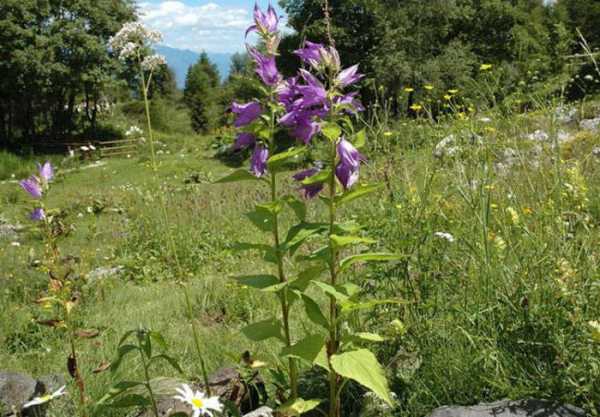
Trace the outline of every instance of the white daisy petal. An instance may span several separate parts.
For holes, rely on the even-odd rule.
[[[193,412],[193,413],[192,417],[200,417],[201,413],[201,410],[199,409],[195,409]]]

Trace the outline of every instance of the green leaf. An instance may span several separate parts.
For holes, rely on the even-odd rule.
[[[356,133],[355,138],[353,143],[356,148],[359,149],[363,148],[366,144],[367,135],[366,133],[366,129],[363,129]]]
[[[331,252],[329,246],[324,246],[319,248],[307,255],[300,255],[295,258],[299,261],[322,261],[326,263],[329,263],[331,259]]]
[[[220,179],[216,180],[213,184],[225,183],[254,180],[260,180],[248,171],[244,169],[239,169]]]
[[[321,335],[310,335],[308,336],[289,347],[285,347],[281,350],[280,357],[293,357],[302,359],[312,364],[325,344],[325,338]]]
[[[344,259],[340,262],[340,270],[343,271],[351,266],[356,263],[363,262],[380,262],[397,261],[403,259],[402,255],[387,253],[365,253],[363,254],[353,255],[348,257]]]
[[[239,284],[250,287],[259,289],[263,289],[279,283],[279,279],[273,275],[249,275],[243,276],[233,277]]]
[[[270,157],[267,161],[267,166],[269,170],[275,172],[290,159],[294,159],[305,152],[306,152],[307,148],[303,146],[301,147],[293,147],[284,152],[278,153]]]
[[[300,223],[290,228],[283,244],[284,249],[289,250],[292,256],[302,244],[309,238],[318,234],[327,229],[327,225],[323,223]]]
[[[277,410],[284,415],[289,416],[299,416],[312,410],[316,408],[322,401],[313,399],[311,400],[305,400],[301,398],[297,398],[296,400],[292,400],[280,406]]]
[[[330,180],[331,170],[329,169],[324,169],[322,170],[316,174],[306,178],[300,182],[302,183],[300,184],[306,185],[310,185],[314,184],[327,182],[329,178]]]
[[[116,397],[126,391],[134,387],[143,385],[143,382],[133,381],[122,381],[113,385],[109,390],[101,399],[96,402],[95,406],[102,406],[108,401]]]
[[[264,232],[272,232],[274,225],[274,221],[273,214],[266,210],[262,210],[257,208],[253,211],[246,213],[246,216],[252,223],[255,226],[260,230]]]
[[[390,405],[392,405],[388,384],[384,371],[373,353],[366,349],[355,350],[331,356],[331,365],[334,371],[343,377],[351,379],[359,383],[372,391],[380,398]]]
[[[341,195],[335,198],[336,203],[338,206],[352,201],[370,194],[382,188],[382,184],[373,184],[369,185],[360,185],[352,189],[345,192]]]
[[[314,323],[322,327],[326,330],[329,330],[329,321],[322,312],[319,306],[313,299],[306,295],[302,293],[302,298],[304,305],[305,311],[309,319]]]
[[[155,355],[151,360],[153,361],[158,360],[164,360],[170,364],[172,368],[173,368],[177,371],[182,374],[184,374],[183,370],[175,358],[172,357],[165,354]]]
[[[318,287],[324,292],[328,295],[334,297],[337,301],[342,302],[346,301],[349,297],[345,294],[339,291],[334,287],[321,281],[313,280],[312,283]]]
[[[289,195],[282,198],[294,212],[297,218],[302,222],[305,220],[307,211],[305,202],[295,196]]]
[[[366,332],[359,332],[347,336],[343,339],[345,339],[348,341],[357,341],[378,342],[384,342],[385,340],[386,339],[378,334]]]
[[[128,337],[137,331],[138,330],[129,330],[122,336],[118,344],[118,346],[120,346],[125,342]]]
[[[149,337],[150,337],[152,341],[158,345],[160,349],[164,351],[167,350],[167,345],[166,341],[162,335],[162,334],[156,331],[150,331],[149,333]]]
[[[322,125],[321,130],[322,134],[328,139],[331,141],[334,141],[338,139],[341,135],[342,131],[340,127],[337,123],[331,122],[327,122]]]
[[[341,236],[333,234],[329,236],[333,247],[337,248],[341,248],[347,246],[361,244],[372,244],[377,242],[372,239],[355,236]]]
[[[249,339],[256,342],[262,341],[271,338],[277,338],[283,341],[282,330],[280,322],[274,319],[269,319],[251,324],[247,326],[242,329],[242,333]]]
[[[117,354],[117,358],[112,362],[110,367],[111,371],[112,372],[116,372],[120,366],[124,357],[129,353],[135,350],[138,350],[138,347],[134,345],[128,344],[126,345],[121,345],[118,349]]]
[[[311,280],[318,278],[322,272],[326,269],[323,265],[319,265],[310,267],[302,271],[298,274],[298,278],[290,282],[290,288],[303,292],[309,285]]]

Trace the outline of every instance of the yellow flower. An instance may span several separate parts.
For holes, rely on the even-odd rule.
[[[393,134],[393,132],[389,131],[387,131],[383,133],[383,136],[387,137],[391,137]]]
[[[483,71],[487,71],[493,68],[492,64],[483,64],[480,66],[480,70]]]
[[[434,89],[434,86],[429,84],[426,84],[424,87],[425,89],[430,91]]]
[[[414,104],[410,106],[410,109],[417,112],[418,111],[422,110],[422,106],[419,104]]]
[[[443,96],[444,99],[449,101],[450,100],[452,99],[452,96],[448,94],[447,94]]]
[[[519,216],[516,210],[512,207],[507,207],[506,211],[510,214],[513,224],[516,225],[519,223]]]
[[[461,112],[457,113],[458,118],[461,120],[465,120],[467,118],[465,113],[464,112]]]
[[[460,91],[457,89],[452,89],[448,90],[448,93],[453,94],[453,95],[458,93]]]
[[[532,209],[528,207],[524,207],[522,210],[524,214],[529,215],[530,215],[534,212],[533,211]]]
[[[498,207],[498,205],[494,203],[490,204],[490,207],[493,209],[497,209]]]
[[[414,91],[414,88],[410,87],[405,87],[404,90],[405,92],[409,93]]]

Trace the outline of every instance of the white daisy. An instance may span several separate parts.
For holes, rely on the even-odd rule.
[[[213,417],[213,411],[221,412],[223,410],[223,406],[219,401],[219,397],[208,397],[203,393],[199,391],[193,391],[190,386],[183,383],[181,388],[177,388],[176,391],[180,394],[173,397],[182,402],[190,404],[192,406],[193,412],[192,417],[208,416]]]
[[[449,233],[445,232],[435,232],[434,235],[436,237],[446,240],[451,243],[455,241],[455,240],[454,236]]]
[[[63,386],[51,394],[45,395],[40,397],[36,397],[32,400],[28,402],[23,405],[23,410],[30,407],[39,405],[44,404],[57,398],[66,394],[65,390],[66,386]]]

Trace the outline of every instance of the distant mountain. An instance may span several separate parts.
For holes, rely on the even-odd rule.
[[[190,50],[172,48],[164,45],[159,45],[154,48],[157,53],[165,56],[168,65],[175,73],[178,88],[183,88],[185,84],[185,80],[188,68],[196,62],[201,54]],[[217,67],[220,73],[221,79],[225,79],[229,75],[230,61],[232,54],[224,53],[214,53],[208,52],[207,54],[209,58]]]

